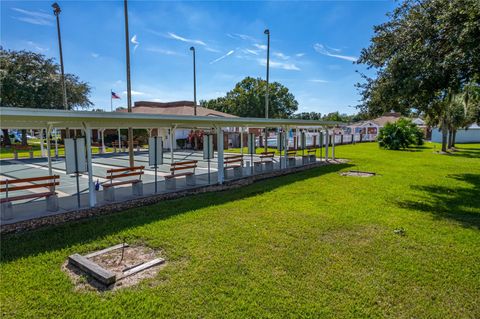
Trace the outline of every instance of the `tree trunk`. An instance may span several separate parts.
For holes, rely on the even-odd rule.
[[[9,135],[8,129],[2,129],[3,135],[3,142],[4,146],[11,146],[11,141]]]
[[[456,129],[453,131],[452,146],[453,147],[455,147],[456,137],[457,130]]]
[[[22,146],[26,146],[28,145],[27,138],[27,131],[26,129],[22,129],[21,132],[22,133],[21,142]]]
[[[446,119],[444,118],[442,121],[442,148],[442,152],[446,152],[447,150],[447,138],[448,132],[446,123]]]
[[[448,149],[451,149],[452,147],[453,130],[451,129],[449,129],[448,132]]]

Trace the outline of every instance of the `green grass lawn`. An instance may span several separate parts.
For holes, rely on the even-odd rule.
[[[13,148],[6,148],[2,147],[0,150],[0,159],[14,159]],[[39,145],[31,145],[32,147],[34,157],[41,157],[41,149]],[[30,155],[29,151],[23,151],[23,150],[18,152],[18,158],[30,158]],[[58,153],[62,158],[65,154],[63,145],[58,147]],[[92,154],[98,154],[100,148],[93,146],[92,149]],[[51,156],[55,156],[55,148],[52,144],[51,152]],[[106,152],[113,152],[113,148],[106,147]],[[46,146],[45,144],[45,153],[47,153]]]
[[[220,193],[210,193],[169,201],[116,214],[16,235],[1,236],[0,302],[2,317],[35,318],[170,318],[177,317],[200,318],[247,318],[256,317],[299,318],[480,318],[480,145],[463,145],[452,155],[435,155],[431,144],[409,151],[381,151],[375,143],[336,147],[337,157],[351,159],[348,164],[324,166],[296,174],[259,182],[248,187]],[[74,252],[84,253],[121,242],[124,237],[131,243],[143,243],[163,251],[168,263],[156,278],[146,280],[138,286],[111,292],[75,292],[66,274],[59,267]],[[366,178],[340,176],[339,172],[351,169],[377,172],[378,176]],[[405,230],[404,237],[393,231],[401,228]]]

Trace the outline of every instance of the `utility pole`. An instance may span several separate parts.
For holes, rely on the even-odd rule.
[[[196,54],[195,49],[193,46],[189,49],[193,52],[193,79],[194,97],[194,116],[198,115],[197,114],[197,108],[196,89]]]
[[[269,117],[269,67],[270,47],[270,33],[269,29],[266,29],[263,33],[267,35],[267,60],[266,67],[267,65],[266,76],[266,86],[265,105],[265,118],[268,119]],[[269,151],[268,150],[268,130],[269,129],[265,128],[265,152]]]
[[[128,17],[128,7],[127,0],[124,0],[125,29],[126,51],[126,65],[127,87],[127,103],[128,113],[132,112],[131,88],[130,64],[130,55],[129,44],[130,40],[129,36]],[[133,130],[130,126],[128,129],[128,142],[129,158],[129,162],[130,168],[134,166],[133,140]]]

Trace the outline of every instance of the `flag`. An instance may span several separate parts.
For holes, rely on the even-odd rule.
[[[112,90],[111,94],[111,98],[114,99],[121,99],[119,95],[118,95],[114,92]]]

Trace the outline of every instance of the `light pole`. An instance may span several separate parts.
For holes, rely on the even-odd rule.
[[[193,53],[193,78],[194,96],[194,116],[198,115],[197,114],[197,108],[196,89],[196,56],[195,49],[193,46],[189,48]]]
[[[124,0],[124,5],[125,27],[126,53],[126,65],[127,87],[127,104],[128,112],[131,113],[132,111],[131,90],[130,67],[130,54],[129,45],[130,37],[129,39],[128,16],[128,7],[127,0]],[[128,142],[129,156],[129,160],[130,168],[134,166],[133,142],[133,130],[130,126],[128,129]]]
[[[265,118],[268,119],[269,117],[268,111],[269,107],[269,67],[270,47],[270,33],[269,29],[266,29],[263,33],[267,35],[267,60],[266,67],[267,65],[266,76],[266,85],[265,106]],[[268,140],[268,131],[266,127],[265,129],[265,152],[267,152],[268,148],[267,144]]]
[[[63,97],[63,105],[65,110],[69,110],[68,109],[65,80],[64,71],[63,55],[62,48],[61,36],[60,25],[59,16],[61,12],[61,8],[56,2],[52,4],[53,12],[56,17],[57,30],[59,49],[60,62],[61,70],[62,95]],[[68,128],[66,128],[66,138],[70,138],[70,133]]]

